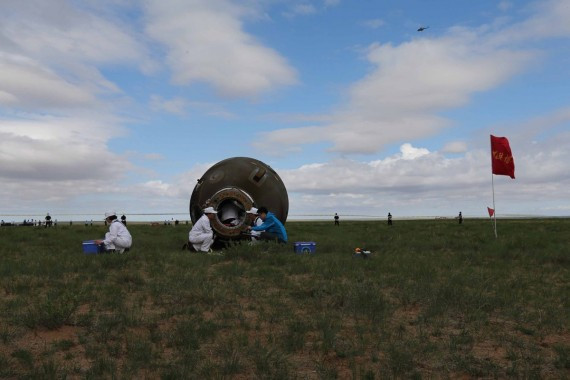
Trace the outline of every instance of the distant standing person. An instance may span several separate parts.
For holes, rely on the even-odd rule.
[[[123,214],[121,217],[121,222],[124,223],[122,224],[126,226],[127,224],[126,218],[127,219],[125,215]]]
[[[390,212],[388,214],[387,224],[391,226],[392,224],[393,226],[392,220],[392,216]]]
[[[462,224],[463,220],[462,213],[460,210],[458,217],[458,223],[461,224]]]
[[[108,233],[106,233],[104,240],[95,240],[96,244],[103,244],[106,251],[121,253],[129,250],[132,245],[132,236],[125,226],[119,221],[114,211],[105,212],[105,221],[110,224]]]
[[[335,226],[339,226],[339,216],[336,212],[334,216],[334,224]]]
[[[189,247],[193,247],[194,250],[198,252],[211,252],[211,247],[214,241],[213,231],[211,227],[210,221],[214,219],[218,211],[212,207],[208,207],[203,210],[203,214],[193,226],[189,233]]]
[[[261,225],[253,227],[248,227],[249,230],[254,231],[260,231],[261,233],[259,239],[262,240],[272,241],[276,241],[283,244],[287,243],[287,234],[285,228],[279,219],[265,207],[260,207],[258,210],[258,214],[263,222]]]
[[[45,228],[53,226],[52,225],[51,217],[48,212],[45,218]]]

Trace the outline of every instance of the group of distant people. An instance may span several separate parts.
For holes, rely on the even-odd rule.
[[[335,226],[339,226],[340,224],[339,220],[340,218],[338,214],[339,213],[335,213],[334,218],[334,224]],[[394,225],[393,224],[392,218],[392,214],[389,212],[387,216],[387,224],[390,226]],[[460,210],[458,217],[457,217],[459,225],[460,224],[462,224],[463,220],[462,212]]]
[[[48,212],[45,218],[45,222],[40,221],[42,220],[36,219],[38,220],[32,219],[24,219],[22,223],[18,224],[14,222],[6,222],[3,220],[0,221],[0,226],[42,226],[42,224],[45,228],[57,225],[57,220],[52,221],[52,217],[51,217]]]
[[[334,225],[336,226],[340,226],[340,217],[337,212],[336,214],[335,212],[334,219]],[[392,216],[390,212],[388,214],[387,221],[388,225],[393,225],[392,220]]]
[[[24,219],[23,223],[19,225],[26,226],[42,226],[42,225],[46,228],[54,226],[57,226],[57,219],[53,220],[51,215],[48,212],[45,217],[45,220],[42,224],[42,221],[38,219],[39,220],[29,219],[31,220]],[[0,225],[3,226],[8,226],[17,225],[14,223],[5,223],[4,220],[1,220]],[[120,219],[122,223],[126,226],[127,225],[126,216],[123,214]],[[93,219],[89,220],[91,221],[85,220],[85,226],[93,226]],[[73,225],[73,221],[70,220],[68,224]],[[108,224],[107,220],[104,221],[105,225]]]

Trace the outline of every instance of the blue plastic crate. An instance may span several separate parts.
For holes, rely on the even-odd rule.
[[[294,245],[294,249],[295,253],[300,254],[314,254],[316,251],[316,243],[314,242],[295,242]]]
[[[89,240],[87,241],[83,241],[82,245],[83,247],[83,252],[86,254],[97,254],[102,252],[102,247],[96,244],[94,240]]]

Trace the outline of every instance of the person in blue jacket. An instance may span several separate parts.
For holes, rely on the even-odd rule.
[[[260,240],[274,241],[278,241],[280,243],[287,243],[287,234],[285,228],[278,218],[272,213],[268,211],[266,207],[260,207],[258,210],[258,214],[263,222],[261,225],[247,228],[253,231],[261,231],[261,235],[259,237]]]

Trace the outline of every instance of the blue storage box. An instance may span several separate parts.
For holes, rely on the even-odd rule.
[[[97,254],[102,252],[102,247],[96,244],[94,240],[89,240],[87,241],[83,241],[82,245],[83,247],[83,252],[86,254]]]
[[[294,249],[295,253],[300,254],[314,254],[316,250],[316,243],[314,242],[295,242],[294,245]]]

